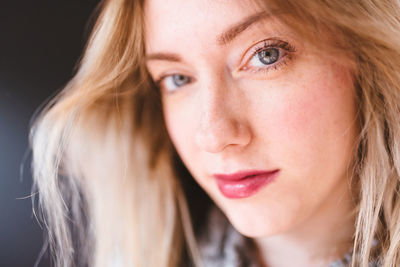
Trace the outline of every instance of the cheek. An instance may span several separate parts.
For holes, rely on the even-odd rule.
[[[170,108],[166,108],[164,104],[164,111],[163,109],[165,124],[166,122],[166,127],[169,135],[177,151],[179,152],[181,147],[186,147],[184,143],[186,139],[182,137],[186,131],[187,134],[187,129],[188,123],[185,118],[184,116],[179,116],[180,112],[173,112],[175,111]]]
[[[238,229],[251,234],[270,233],[286,229],[310,216],[323,203],[343,185],[347,166],[352,154],[352,146],[355,139],[356,131],[354,126],[355,110],[352,81],[351,76],[340,71],[340,67],[325,72],[331,75],[325,75],[321,72],[313,71],[309,76],[303,75],[301,82],[286,82],[284,86],[272,87],[273,94],[269,94],[261,101],[268,104],[254,106],[249,114],[253,114],[253,128],[256,132],[258,151],[262,151],[260,157],[265,159],[266,165],[281,169],[281,174],[277,182],[253,199],[236,205],[230,215],[233,222],[237,224]],[[257,221],[262,221],[263,224],[255,225]],[[282,88],[289,93],[282,93]]]
[[[343,170],[348,161],[355,137],[355,108],[353,82],[350,74],[334,64],[329,66],[321,67],[321,71],[313,71],[308,75],[303,75],[301,81],[288,85],[291,92],[283,96],[270,115],[271,121],[267,129],[271,148],[283,164],[287,165],[288,170],[293,170],[295,176],[301,173],[311,177],[312,173],[316,177],[325,173],[337,175],[339,170]]]
[[[329,101],[325,101],[328,94],[322,92],[317,83],[313,83],[305,87],[302,86],[294,89],[299,90],[300,94],[294,94],[283,100],[281,105],[274,111],[271,124],[273,125],[270,133],[273,139],[287,140],[285,142],[281,142],[281,145],[287,144],[292,148],[293,152],[299,151],[304,153],[310,150],[313,150],[319,147],[317,143],[327,125],[326,124],[327,120],[330,120],[328,109]]]
[[[194,120],[187,114],[191,113],[190,108],[182,109],[182,107],[178,108],[177,106],[172,103],[163,104],[163,110],[164,118],[167,130],[171,140],[176,150],[185,164],[186,166],[193,165],[193,162],[198,162],[194,156],[198,154],[195,150],[193,139],[192,137],[194,136],[195,130]],[[183,109],[186,112],[182,112]]]

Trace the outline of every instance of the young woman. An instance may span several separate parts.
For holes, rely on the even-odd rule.
[[[102,2],[99,16],[76,76],[58,96],[48,104],[33,126],[32,137],[34,175],[55,266],[287,266],[400,266],[400,202],[399,198],[400,172],[400,10],[399,1],[347,0],[317,1],[263,0],[256,1],[146,0],[108,0]]]

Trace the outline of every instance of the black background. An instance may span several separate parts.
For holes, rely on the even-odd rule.
[[[28,147],[29,122],[35,111],[48,97],[63,87],[72,76],[76,65],[83,49],[92,24],[88,23],[90,17],[99,1],[91,0],[55,0],[51,1],[31,0],[20,1],[10,0],[2,0],[0,6],[0,266],[34,266],[42,246],[43,240],[43,232],[33,215],[30,197],[32,181],[30,174],[30,155]],[[48,259],[46,255],[38,266],[49,266]],[[20,176],[20,167],[24,162],[24,174]],[[28,155],[24,161],[24,153]]]

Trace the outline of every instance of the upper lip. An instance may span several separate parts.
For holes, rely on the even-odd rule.
[[[240,171],[235,173],[229,174],[213,174],[213,176],[217,179],[233,181],[241,180],[253,176],[268,174],[272,174],[280,170],[276,169],[274,170],[258,170]]]

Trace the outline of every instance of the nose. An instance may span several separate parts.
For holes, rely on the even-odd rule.
[[[229,147],[232,148],[242,148],[249,144],[251,140],[251,131],[246,116],[246,111],[240,97],[233,91],[221,86],[215,87],[208,86],[205,90],[201,90],[202,92],[199,101],[200,106],[199,110],[200,114],[200,118],[198,122],[198,128],[195,135],[195,141],[198,147],[204,151],[212,153],[216,153],[221,152]]]

